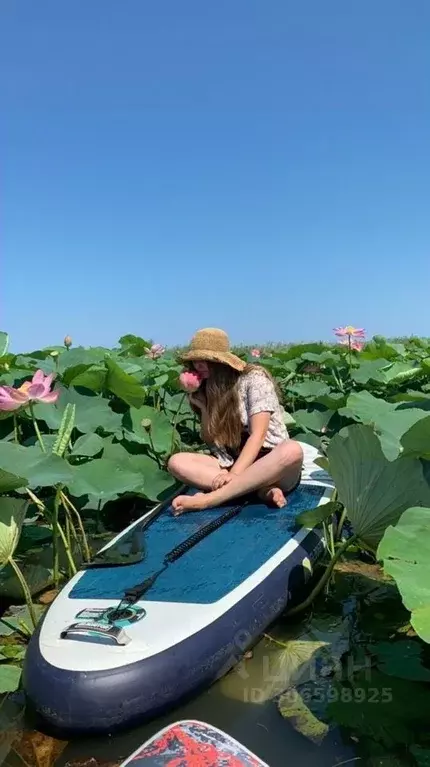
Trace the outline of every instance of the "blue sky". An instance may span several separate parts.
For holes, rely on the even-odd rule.
[[[430,3],[426,0],[295,1],[287,0],[126,0],[46,0],[42,3],[6,1],[2,3],[0,40],[1,252],[2,295],[0,327],[10,332],[13,349],[22,350],[57,343],[69,332],[76,344],[112,345],[127,331],[167,344],[184,343],[199,326],[223,326],[236,343],[330,338],[334,325],[353,323],[373,333],[430,335],[430,142]]]

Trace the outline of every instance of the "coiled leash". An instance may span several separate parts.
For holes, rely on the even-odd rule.
[[[143,581],[127,589],[117,608],[109,613],[110,620],[119,620],[124,616],[126,611],[130,606],[135,604],[153,585],[157,579],[168,567],[172,563],[176,561],[202,540],[229,520],[238,515],[243,508],[248,504],[246,502],[229,509],[223,514],[200,528],[188,538],[165,555],[162,567]]]

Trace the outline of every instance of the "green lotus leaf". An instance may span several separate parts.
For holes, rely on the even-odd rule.
[[[0,493],[6,493],[27,486],[28,480],[7,471],[0,469]]]
[[[333,416],[333,410],[321,409],[314,409],[312,410],[296,410],[294,413],[294,421],[297,426],[305,430],[309,430],[315,432],[320,433],[325,430]]]
[[[383,560],[384,569],[397,583],[404,605],[411,613],[411,623],[416,632],[425,642],[430,643],[430,507],[430,503],[428,508],[416,507],[407,508],[403,513],[397,523],[388,527],[378,547],[377,556]]]
[[[14,692],[18,689],[21,677],[21,668],[15,665],[2,663],[0,666],[0,694]]]
[[[329,719],[338,725],[345,727],[362,736],[367,736],[384,745],[387,750],[397,744],[413,743],[416,736],[413,729],[417,722],[425,723],[430,701],[430,696],[425,686],[413,681],[397,678],[374,669],[369,673],[367,669],[344,682],[334,682],[329,704],[326,709]]]
[[[23,522],[25,518],[28,506],[28,501],[26,500],[9,497],[0,497],[0,569],[4,567],[13,556],[18,543]]]
[[[72,450],[72,455],[77,455],[90,457],[94,457],[102,451],[104,447],[104,441],[100,436],[94,433],[87,433],[78,438],[75,443]]]
[[[292,384],[288,387],[288,391],[303,399],[308,400],[314,399],[328,395],[330,392],[330,387],[322,381],[309,380],[301,383]]]
[[[105,440],[105,446],[103,456],[125,470],[137,472],[140,478],[140,483],[134,492],[137,492],[150,500],[157,501],[161,500],[174,489],[176,482],[168,472],[160,468],[155,460],[149,456],[142,454],[132,454],[122,445],[118,443],[113,443],[109,440]]]
[[[370,381],[377,382],[384,382],[384,377],[381,371],[387,366],[387,360],[382,359],[363,360],[356,369],[352,370],[351,374],[351,378],[357,383],[364,385],[368,384]]]
[[[124,371],[111,357],[106,357],[106,365],[108,373],[106,381],[106,387],[118,397],[132,407],[137,408],[141,407],[145,400],[145,391],[140,383],[134,376],[129,373]]]
[[[354,419],[372,427],[379,438],[384,455],[390,460],[395,460],[401,453],[419,455],[426,449],[430,453],[430,444],[428,440],[430,436],[430,418],[424,409],[411,407],[403,407],[374,396],[369,391],[363,391],[350,394],[348,398],[346,407],[339,410],[339,414]],[[429,423],[420,425],[421,421]]]
[[[388,526],[397,522],[404,511],[412,505],[423,505],[430,504],[430,488],[424,476],[422,464],[418,459],[402,457],[390,462],[383,453],[379,440],[371,428],[360,425],[354,425],[344,429],[332,439],[327,449],[327,455],[329,462],[329,470],[338,492],[338,499],[346,508],[356,534],[372,548],[376,548]]]
[[[164,413],[159,411],[145,404],[142,408],[130,408],[130,411],[124,417],[124,425],[127,430],[126,437],[128,440],[137,442],[141,444],[152,444],[156,452],[161,455],[170,454],[172,447],[176,442],[176,435],[169,417]]]
[[[49,407],[41,403],[34,405],[34,411],[37,419],[44,421],[50,429],[59,430],[65,409],[68,403],[76,405],[75,418],[75,426],[81,433],[94,432],[99,428],[108,433],[116,433],[121,427],[122,416],[111,409],[109,401],[90,392],[83,394],[72,388],[62,390],[56,404]]]
[[[26,563],[20,563],[20,568],[26,582],[31,595],[38,594],[53,583],[53,578],[52,571],[40,564]],[[22,586],[11,566],[7,565],[0,573],[0,592],[5,599],[16,601],[21,601],[23,596]]]
[[[0,331],[0,357],[3,357],[7,352],[9,344],[9,336],[6,332],[2,331]]]
[[[296,519],[297,524],[305,527],[312,528],[324,521],[334,514],[336,514],[342,510],[342,505],[335,501],[328,501],[328,502],[311,509],[301,512]]]
[[[9,442],[0,441],[0,468],[8,472],[15,470],[27,478],[29,488],[45,487],[61,483],[65,483],[71,479],[74,469],[61,457],[53,454],[43,453],[37,445],[26,447]]]
[[[380,642],[374,645],[370,645],[368,649],[377,656],[378,667],[386,674],[405,679],[428,682],[430,679],[430,670],[423,665],[422,655],[423,647],[422,643],[418,641],[405,639],[397,642],[390,641]]]
[[[88,348],[80,347],[76,347],[64,352],[58,358],[58,373],[63,376],[63,380],[67,380],[68,376],[67,373],[79,366],[90,366],[99,363],[103,363],[107,351],[108,350],[102,347],[94,347]]]
[[[142,484],[142,477],[138,472],[126,468],[107,458],[102,457],[81,465],[73,467],[74,471],[71,479],[66,483],[72,495],[76,497],[90,495],[105,499],[111,498],[121,493],[137,491]]]

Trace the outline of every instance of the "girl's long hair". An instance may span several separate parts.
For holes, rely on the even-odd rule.
[[[206,415],[202,420],[202,437],[206,443],[237,450],[241,443],[243,427],[240,415],[239,405],[238,384],[240,377],[253,370],[257,370],[271,379],[269,372],[260,365],[248,364],[242,373],[235,370],[226,364],[208,362],[209,377],[203,381],[198,393],[204,400]]]

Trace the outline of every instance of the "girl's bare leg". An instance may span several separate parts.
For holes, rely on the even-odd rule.
[[[258,495],[264,503],[270,506],[281,507],[287,504],[286,497],[292,488],[289,471],[282,476],[281,476],[277,484],[271,486],[263,487],[258,490]]]
[[[277,495],[278,490],[282,493],[293,487],[299,479],[303,461],[303,452],[301,446],[293,440],[287,440],[276,447],[267,455],[259,459],[239,475],[234,477],[230,482],[219,489],[208,493],[199,493],[194,496],[178,496],[173,502],[174,513],[181,513],[188,510],[195,510],[213,507],[264,487],[266,493],[270,491]]]
[[[175,454],[169,459],[168,466],[169,472],[176,478],[185,484],[206,491],[212,489],[212,483],[215,477],[221,470],[218,462],[216,458],[212,456],[202,454],[185,452]]]
[[[262,488],[258,491],[258,495],[261,500],[268,505],[278,507],[280,508],[286,505],[286,493],[288,493],[288,488],[285,492],[281,487],[275,485],[267,488]],[[283,484],[280,481],[278,484],[279,485]]]

